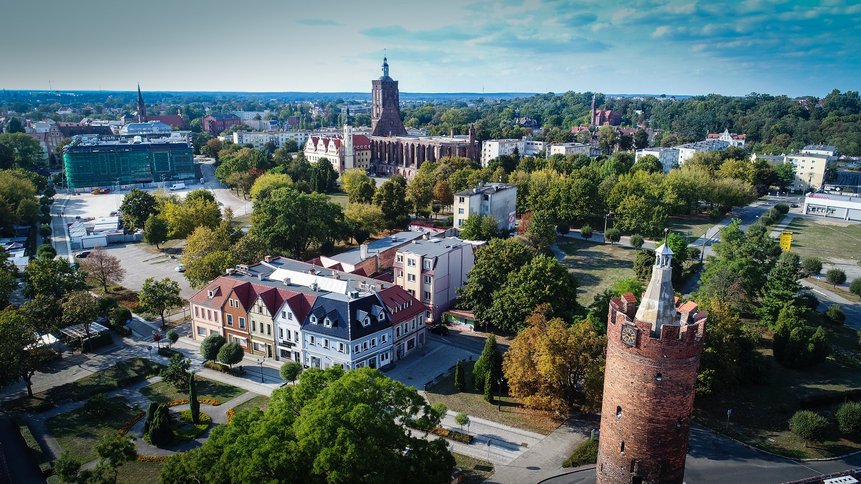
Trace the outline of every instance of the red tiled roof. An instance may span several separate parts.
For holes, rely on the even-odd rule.
[[[405,290],[399,286],[394,285],[377,292],[383,302],[392,314],[391,319],[392,324],[397,324],[410,319],[424,312],[426,309],[425,305],[412,296]],[[399,304],[409,304],[403,309],[397,310]]]
[[[626,293],[621,296],[626,302],[631,303],[636,303],[637,301],[636,297],[631,293]]]
[[[678,311],[681,313],[689,313],[697,310],[698,306],[695,302],[691,301],[688,301],[678,307]]]
[[[234,286],[242,282],[233,279],[222,277],[218,277],[202,289],[195,294],[189,299],[192,303],[211,308],[221,308]],[[211,299],[208,294],[211,289],[214,293]]]

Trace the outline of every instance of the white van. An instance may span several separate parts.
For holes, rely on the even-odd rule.
[[[174,183],[170,188],[171,191],[181,190],[186,188],[186,184],[181,182],[179,183]]]

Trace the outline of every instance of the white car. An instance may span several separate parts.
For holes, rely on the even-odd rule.
[[[178,272],[182,273],[185,271],[184,266],[185,265],[180,264],[175,267],[175,271]]]

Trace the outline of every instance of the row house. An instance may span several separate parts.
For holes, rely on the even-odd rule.
[[[417,303],[416,298],[412,296],[403,288],[397,285],[382,290],[379,294],[391,317],[391,325],[393,329],[393,339],[394,361],[399,360],[407,356],[425,344],[426,333],[425,314],[427,308],[422,304]]]

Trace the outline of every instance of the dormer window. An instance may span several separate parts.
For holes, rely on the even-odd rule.
[[[311,315],[309,319],[312,324],[318,324],[317,316]]]
[[[370,319],[369,317],[365,317],[362,321],[362,325],[365,327],[369,326],[370,324]]]
[[[324,326],[327,327],[332,327],[332,321],[330,318],[326,317],[324,319]]]
[[[378,316],[378,321],[383,322],[385,318],[385,314],[382,312],[380,312]]]
[[[208,298],[212,299],[214,296],[214,291],[212,290],[208,290]]]

